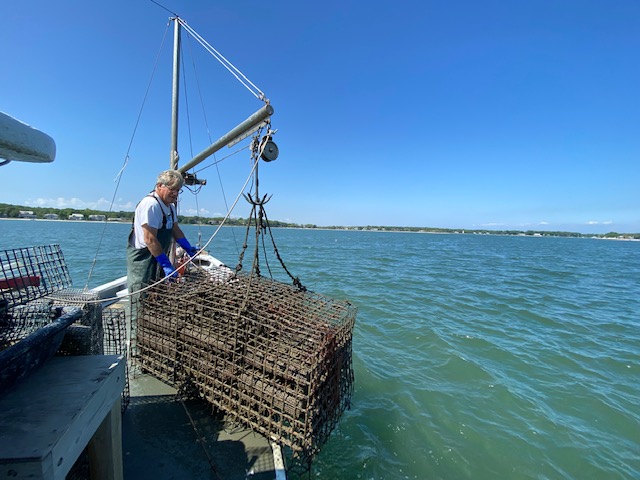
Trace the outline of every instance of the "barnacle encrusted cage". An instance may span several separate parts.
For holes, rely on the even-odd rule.
[[[241,273],[226,281],[214,280],[205,273],[197,271],[185,275],[180,283],[160,283],[150,288],[144,296],[137,321],[136,341],[137,363],[142,370],[178,387],[187,383],[214,406],[266,436],[291,449],[294,456],[303,459],[311,459],[326,440],[343,412],[350,405],[354,378],[352,367],[352,336],[357,308],[348,302],[336,300],[264,277]]]

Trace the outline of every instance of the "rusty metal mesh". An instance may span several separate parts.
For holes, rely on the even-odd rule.
[[[99,294],[93,291],[68,288],[56,293],[53,303],[65,307],[76,306],[82,309],[82,316],[77,322],[69,326],[57,355],[120,355],[127,356],[127,342],[125,308],[104,307],[99,301]],[[125,386],[122,393],[121,400],[122,411],[125,411],[130,402],[130,393],[128,373],[125,377]],[[128,366],[124,365],[127,372]]]
[[[68,288],[55,293],[53,296],[54,304],[60,306],[76,306],[82,309],[82,318],[69,328],[70,334],[70,338],[74,333],[85,337],[84,346],[84,350],[76,354],[88,355],[97,355],[104,354],[103,341],[104,343],[104,330],[102,318],[103,309],[102,304],[98,302],[99,296],[94,292],[87,290]]]
[[[269,438],[291,448],[295,457],[312,458],[326,440],[343,412],[350,404],[354,378],[352,367],[352,335],[357,309],[351,304],[306,291],[300,291],[288,285],[262,277],[239,275],[231,281],[222,282],[211,280],[205,273],[186,274],[182,283],[160,284],[150,289],[142,302],[137,324],[137,362],[140,368],[177,387],[188,383],[212,404]]]

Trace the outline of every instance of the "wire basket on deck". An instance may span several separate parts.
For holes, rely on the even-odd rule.
[[[32,300],[37,299],[70,286],[72,282],[59,245],[45,245],[15,249],[0,250],[0,291],[1,299],[0,311],[24,304]]]
[[[150,372],[166,382],[179,386],[189,383],[212,404],[269,438],[291,448],[295,456],[311,459],[326,440],[350,401],[353,388],[352,339],[356,308],[347,302],[341,302],[262,277],[241,275],[228,282],[212,281],[204,273],[186,275],[183,283],[159,284],[148,290],[142,304],[137,322],[137,360],[142,370]]]
[[[60,308],[55,308],[52,301],[41,299],[47,295],[71,285],[71,280],[59,245],[46,245],[0,251],[0,386],[4,390],[18,380],[26,376],[45,362],[55,353],[63,339],[65,329],[79,317],[80,313],[77,309],[66,313]]]
[[[46,245],[0,251],[0,386],[4,388],[33,371],[55,354],[64,355],[126,354],[125,310],[117,311],[110,310],[108,315],[103,315],[103,309],[97,292],[70,288],[71,279],[59,245]],[[123,397],[123,409],[129,402],[128,378]]]
[[[59,245],[45,245],[16,249],[0,250],[0,351],[5,350],[50,323],[61,314],[53,309],[53,302],[41,298],[71,285],[71,280]]]
[[[54,305],[64,305],[65,310],[74,307],[79,307],[82,314],[78,321],[69,327],[57,355],[120,355],[127,356],[125,308],[103,308],[99,294],[94,291],[68,288],[54,294]],[[130,401],[130,393],[127,362],[125,366],[125,385],[122,395],[122,411],[125,411]]]

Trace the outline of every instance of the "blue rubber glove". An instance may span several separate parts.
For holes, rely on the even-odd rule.
[[[191,246],[186,237],[183,237],[176,240],[178,244],[182,247],[187,254],[191,257],[195,256],[199,250],[195,247]]]
[[[165,253],[163,253],[155,257],[158,263],[163,268],[164,274],[170,278],[177,278],[179,274],[175,269],[171,263],[171,262]]]

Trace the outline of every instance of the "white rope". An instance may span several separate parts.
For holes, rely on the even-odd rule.
[[[201,247],[197,254],[194,257],[205,250],[210,244],[229,218],[232,212],[243,194],[244,189],[246,188],[254,173],[257,167],[260,158],[256,158],[252,168],[247,178],[231,207],[222,221],[211,236],[205,245]],[[94,304],[121,300],[124,298],[133,296],[134,294],[141,293],[167,280],[176,271],[175,269],[172,273],[151,284],[136,291],[130,292],[126,295],[121,297],[113,297],[94,300],[89,300],[82,302],[88,304]],[[45,296],[45,298],[56,301],[68,301],[68,298],[59,298],[52,295],[50,296]],[[188,261],[183,265],[185,266],[193,263],[193,257],[190,257]]]
[[[185,29],[193,37],[215,58],[241,83],[257,98],[262,101],[266,101],[266,95],[252,82],[237,68],[193,29],[183,20],[181,18],[177,18],[177,20]]]
[[[243,85],[257,98],[262,101],[268,102],[264,93],[252,82],[236,67],[184,21],[180,18],[176,16],[175,20],[179,22],[190,35],[196,40],[215,58]],[[130,159],[129,153],[139,124],[149,90],[150,85],[155,73],[157,67],[159,56],[158,52],[153,70],[138,116],[122,167],[114,179],[116,185],[109,212],[113,206],[118,189],[123,175],[129,163]],[[242,189],[224,219],[205,245],[199,252],[208,246],[230,215],[242,194]],[[85,287],[86,290],[94,269],[100,247],[98,249],[92,263]],[[116,299],[117,301],[118,297],[114,297],[97,301],[89,301],[86,303],[100,303]],[[243,187],[245,188],[257,166],[257,160]],[[168,277],[165,277],[157,282],[142,289],[138,292],[142,292],[163,281]],[[161,46],[163,45],[168,31],[168,24],[162,40]],[[45,297],[56,300],[61,300],[54,297]],[[192,259],[189,259],[188,264],[192,263]],[[134,294],[130,292],[128,296]],[[218,164],[217,160],[214,164]]]

